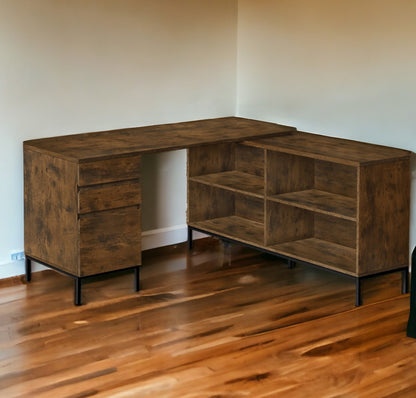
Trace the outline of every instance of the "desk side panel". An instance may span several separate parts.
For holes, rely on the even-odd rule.
[[[45,154],[25,149],[24,154],[24,228],[25,254],[47,264],[75,275],[79,273],[78,260],[78,232],[77,209],[77,164],[73,163]]]

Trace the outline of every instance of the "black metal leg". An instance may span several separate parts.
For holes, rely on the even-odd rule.
[[[82,279],[83,278],[75,277],[74,282],[74,303],[77,307],[78,306],[82,305],[81,297]]]
[[[402,271],[402,294],[407,294],[409,291],[409,272],[408,268],[407,268]]]
[[[296,262],[293,260],[288,260],[288,268],[290,269],[295,268]]]
[[[231,264],[231,253],[230,246],[231,248],[230,242],[226,240],[222,240],[222,242],[224,250],[224,255],[223,264],[227,263],[228,266],[232,265]]]
[[[189,225],[188,228],[188,250],[192,250],[193,248],[193,231],[191,227]]]
[[[356,283],[356,299],[355,306],[357,306],[357,307],[362,305],[361,285],[361,278],[357,277],[356,279],[355,277]]]
[[[31,265],[31,259],[27,257],[25,259],[25,272],[26,282],[30,282],[31,280],[31,270],[32,272]]]
[[[140,268],[141,267],[137,266],[134,271],[135,283],[135,290],[137,293],[140,289]]]

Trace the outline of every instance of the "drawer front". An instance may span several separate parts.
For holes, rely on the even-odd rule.
[[[136,180],[134,181],[125,181],[125,182],[80,188],[78,195],[78,212],[81,214],[118,208],[139,205],[140,203],[140,182]]]
[[[81,276],[85,276],[137,266],[141,264],[141,242],[140,219],[140,210],[136,207],[131,207],[120,209],[86,214],[81,216],[79,221],[80,225],[80,272]]]
[[[140,157],[139,155],[133,156],[121,158],[115,158],[82,163],[79,164],[79,172],[78,185],[82,186],[107,183],[140,178]]]

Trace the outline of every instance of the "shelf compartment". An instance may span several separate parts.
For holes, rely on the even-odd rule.
[[[264,199],[251,196],[190,180],[188,184],[188,190],[189,202],[187,216],[188,225],[233,239],[254,245],[264,245]]]
[[[209,145],[188,149],[188,167],[187,172],[189,180],[198,182],[213,186],[262,198],[264,197],[264,177],[265,151],[249,145],[234,143]]]
[[[307,190],[276,195],[269,197],[270,200],[309,210],[318,212],[336,217],[342,218],[356,222],[357,206],[356,200],[348,197],[328,192],[315,189]]]
[[[358,179],[357,168],[352,166],[328,162],[279,152],[267,151],[267,185],[266,194],[269,196],[313,190],[321,191],[350,198],[357,202],[357,187]]]
[[[266,246],[271,250],[290,257],[349,273],[355,273],[357,240],[357,222],[324,214],[273,201],[268,200],[266,204]]]
[[[263,246],[264,242],[264,229],[263,224],[249,219],[237,216],[228,216],[230,217],[225,217],[189,223],[190,226],[225,237],[238,240],[244,243],[260,246]]]
[[[264,177],[254,175],[234,170],[232,171],[227,171],[219,173],[210,174],[191,177],[190,180],[237,192],[246,193],[261,198],[264,196]]]
[[[267,247],[268,250],[273,251],[279,254],[293,258],[298,260],[317,265],[354,276],[356,276],[356,252],[354,249],[327,241],[315,238],[308,238],[299,240],[277,244]]]

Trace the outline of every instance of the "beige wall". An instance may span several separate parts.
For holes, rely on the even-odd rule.
[[[237,0],[0,0],[0,178],[2,189],[0,200],[0,265],[10,262],[10,250],[23,250],[23,212],[22,141],[30,138],[188,120],[231,115],[235,114],[235,92]],[[158,201],[145,197],[146,206],[143,216],[144,227],[148,229],[185,224],[185,156],[179,152],[146,160],[151,168],[144,178],[158,185]]]
[[[229,115],[237,115],[289,124],[305,130],[401,147],[416,151],[415,115],[416,91],[416,58],[414,47],[416,32],[416,0],[112,0],[0,0],[0,179],[2,186],[0,201],[0,265],[10,261],[10,250],[23,250],[23,214],[22,141],[30,138]],[[144,158],[146,168],[143,225],[145,230],[175,226],[185,223],[185,153],[180,151]],[[413,193],[412,242],[416,242],[416,192]]]
[[[238,115],[293,125],[302,130],[405,148],[416,152],[416,0],[239,0],[237,84]],[[416,246],[416,164],[413,168],[412,220],[411,244]]]

